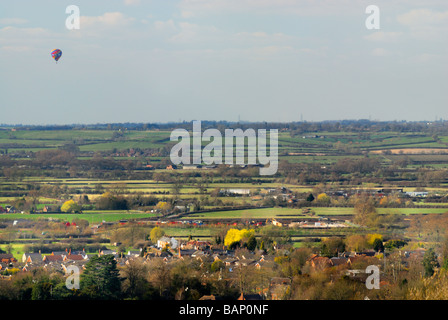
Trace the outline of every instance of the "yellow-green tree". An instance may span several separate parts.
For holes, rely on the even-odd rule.
[[[157,202],[156,209],[161,211],[163,213],[167,213],[172,208],[170,203],[163,201]]]
[[[317,201],[320,203],[325,204],[329,204],[331,199],[330,198],[326,193],[322,193],[317,196]]]
[[[69,201],[65,201],[63,205],[61,207],[61,211],[67,213],[74,213],[80,211],[80,206],[73,200],[67,200]]]
[[[153,243],[156,243],[161,237],[165,235],[165,231],[161,228],[159,227],[155,227],[151,230],[150,234],[150,238]]]
[[[367,241],[369,245],[373,246],[374,242],[375,244],[376,239],[381,240],[379,241],[383,241],[383,236],[380,234],[369,234],[367,236],[366,235]]]
[[[232,228],[228,230],[224,240],[224,244],[225,246],[229,246],[236,242],[239,242],[243,240],[247,240],[251,235],[254,235],[254,230],[243,229],[241,230]]]

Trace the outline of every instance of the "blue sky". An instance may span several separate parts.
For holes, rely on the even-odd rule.
[[[380,0],[376,1],[354,0],[98,0],[81,1],[19,0],[0,2],[0,123],[17,124],[54,124],[132,122],[158,122],[202,120],[297,121],[301,118],[310,121],[370,118],[374,120],[421,120],[448,119],[448,3],[444,0]],[[369,30],[365,27],[366,7],[372,3],[380,8],[380,30]],[[68,5],[78,5],[81,15],[80,30],[68,30],[65,26]],[[57,47],[64,52],[58,65],[51,59],[50,52]]]

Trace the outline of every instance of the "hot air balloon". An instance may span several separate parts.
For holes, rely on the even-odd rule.
[[[51,54],[52,58],[56,61],[56,64],[62,55],[62,51],[60,49],[56,49],[52,51]]]

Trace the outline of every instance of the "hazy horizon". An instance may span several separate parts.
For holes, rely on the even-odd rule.
[[[431,121],[448,118],[448,3],[442,0],[376,1],[372,3],[361,0],[348,1],[240,0],[184,0],[162,1],[151,0],[77,1],[81,17],[79,30],[66,29],[67,6],[74,4],[69,1],[24,1],[0,3],[0,123],[15,125],[54,125],[128,123],[163,123],[202,120],[206,121],[289,122],[305,121],[312,122],[369,119],[373,121]],[[373,4],[380,8],[380,30],[368,30],[364,24],[367,18],[366,7]],[[57,48],[63,51],[62,57],[56,65],[49,52]]]
[[[427,124],[435,123],[448,122],[448,119],[422,120],[383,120],[363,119],[359,119],[319,120],[306,121],[308,120],[298,121],[247,121],[243,120],[239,121],[225,120],[199,120],[203,123],[215,123],[242,124],[258,124],[262,123],[273,124],[283,124],[300,123],[317,124],[321,123],[354,122],[367,121],[373,123],[429,123]],[[92,127],[96,126],[113,125],[165,125],[188,124],[198,120],[193,119],[188,121],[165,121],[143,122],[136,121],[120,122],[101,122],[83,123],[79,122],[75,123],[55,123],[41,124],[37,123],[35,124],[13,123],[0,123],[0,127],[65,127],[88,126]]]

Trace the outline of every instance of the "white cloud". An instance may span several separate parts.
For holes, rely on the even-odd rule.
[[[422,64],[427,64],[429,63],[438,65],[445,64],[446,64],[447,61],[446,56],[443,56],[439,54],[429,53],[423,53],[416,55],[409,58],[407,62],[419,65]]]
[[[288,36],[283,33],[271,33],[271,34],[261,31],[257,31],[259,32],[240,32],[236,34],[236,38],[237,37],[244,40],[254,39],[258,39],[272,41],[283,41],[292,39],[293,38]]]
[[[129,6],[135,5],[139,5],[141,1],[139,0],[124,0],[124,4],[127,5],[131,5]]]
[[[183,43],[203,41],[209,41],[216,40],[216,34],[218,30],[215,26],[202,26],[195,24],[187,22],[181,22],[177,24],[180,31],[175,35],[168,40],[172,42]]]
[[[55,49],[55,46],[59,46],[62,44],[60,35],[45,28],[29,28],[8,26],[0,29],[0,51],[6,54],[27,54],[31,52],[36,52],[40,54],[35,56],[38,57],[43,52],[49,56],[51,50]]]
[[[128,25],[136,19],[128,17],[120,12],[107,12],[100,16],[81,16],[80,20],[81,29],[85,27],[89,28],[102,27],[120,27]]]
[[[410,34],[413,36],[421,39],[447,41],[446,35],[448,31],[448,11],[440,12],[427,9],[414,9],[397,17],[397,21],[402,25],[406,27],[410,30]]]
[[[391,53],[387,50],[383,48],[376,48],[372,51],[372,55],[375,56],[380,56],[382,57],[391,55],[389,54]]]
[[[380,42],[394,42],[403,37],[404,34],[401,32],[390,32],[378,31],[364,37],[366,40]]]
[[[42,40],[50,38],[54,36],[49,30],[42,28],[24,28],[8,26],[0,29],[0,40],[3,44],[15,42],[16,43],[25,42],[23,41],[41,42]]]
[[[224,13],[233,12],[242,13],[240,12],[259,14],[282,14],[307,15],[328,15],[353,13],[358,11],[359,6],[366,6],[364,1],[360,0],[341,0],[339,1],[329,0],[241,0],[181,0],[179,6],[184,17],[200,16],[212,13]]]
[[[28,22],[26,19],[18,18],[1,18],[0,20],[0,24],[7,25],[17,25],[24,24]]]
[[[170,20],[164,21],[155,21],[153,24],[156,30],[163,31],[173,31],[177,30],[175,23],[171,18]]]
[[[415,9],[403,14],[402,14],[397,17],[398,22],[409,27],[418,28],[430,25],[443,25],[448,23],[448,11],[443,12],[439,12],[433,11],[429,9]]]

